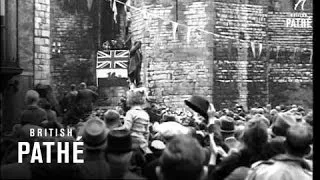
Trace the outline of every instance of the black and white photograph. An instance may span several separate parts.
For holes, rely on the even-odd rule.
[[[0,0],[1,33],[0,88],[0,179],[57,179],[186,180],[313,180],[313,110],[314,0]]]

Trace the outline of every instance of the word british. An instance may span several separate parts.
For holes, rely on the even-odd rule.
[[[29,131],[30,137],[35,137],[33,136],[42,137],[48,137],[59,136],[63,137],[67,136],[72,137],[72,129],[66,128],[68,129],[59,129],[59,130],[55,128],[49,128],[39,129],[41,128],[37,129],[31,128]]]
[[[44,163],[43,158],[44,155],[45,159],[45,163],[51,163],[52,159],[52,154],[53,154],[58,157],[53,158],[57,159],[57,163],[70,163],[69,160],[70,155],[69,153],[70,149],[73,149],[72,155],[72,159],[73,163],[84,163],[84,160],[78,158],[78,155],[83,154],[83,150],[78,148],[80,147],[78,146],[83,147],[83,142],[72,142],[70,146],[70,142],[34,142],[32,147],[32,151],[30,151],[30,147],[31,147],[29,142],[18,142],[18,163],[23,163],[23,155],[28,156],[31,152],[31,156],[30,163]],[[69,147],[72,146],[72,148]]]

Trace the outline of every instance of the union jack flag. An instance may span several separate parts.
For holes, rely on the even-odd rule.
[[[97,54],[97,69],[127,69],[128,66],[129,56],[130,55],[128,50],[108,50],[106,51],[98,51]]]

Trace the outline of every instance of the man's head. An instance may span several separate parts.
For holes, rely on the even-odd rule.
[[[177,179],[196,180],[202,179],[206,177],[207,173],[207,169],[204,165],[205,158],[205,154],[202,148],[196,139],[188,135],[178,135],[173,138],[167,145],[160,158],[160,166],[157,167],[156,170],[157,175],[160,180],[172,180]]]
[[[294,116],[290,113],[278,113],[274,123],[273,124],[271,128],[272,129],[272,133],[277,136],[285,136],[288,129],[288,128],[296,123],[296,120]]]
[[[310,145],[312,144],[313,138],[312,129],[311,132],[309,127],[308,129],[308,126],[304,124],[295,124],[289,128],[286,134],[286,139],[285,143],[287,152],[290,154],[295,156],[302,157],[308,154],[310,150]]]
[[[234,136],[235,130],[235,122],[232,117],[227,116],[223,116],[219,118],[220,122],[220,130],[221,134],[223,137],[223,139]]]
[[[80,85],[80,89],[85,89],[87,86],[85,82],[81,82]]]
[[[39,99],[39,93],[37,91],[33,90],[28,90],[25,96],[25,102],[28,106],[29,105],[33,104],[38,103]]]
[[[268,139],[268,134],[267,129],[268,127],[266,123],[262,120],[256,119],[258,120],[248,121],[246,125],[246,126],[242,135],[242,140],[246,146],[246,147],[250,149],[255,150],[258,152],[267,143]]]
[[[271,104],[267,104],[266,107],[268,110],[271,110],[272,107]]]
[[[76,89],[76,85],[75,84],[71,84],[71,86],[70,86],[72,91],[74,91]]]
[[[120,118],[120,114],[115,110],[109,110],[105,113],[104,114],[104,120],[107,126],[107,128],[111,129],[115,127],[119,127],[117,126],[121,125]]]

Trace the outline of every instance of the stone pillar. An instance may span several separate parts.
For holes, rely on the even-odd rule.
[[[50,78],[51,80],[50,71],[50,55],[51,51],[50,44],[50,0],[35,0],[35,14],[34,19],[35,17],[34,26],[35,24],[34,33],[34,43],[35,47],[34,54],[34,83],[35,85],[39,83],[44,84],[50,84]]]

